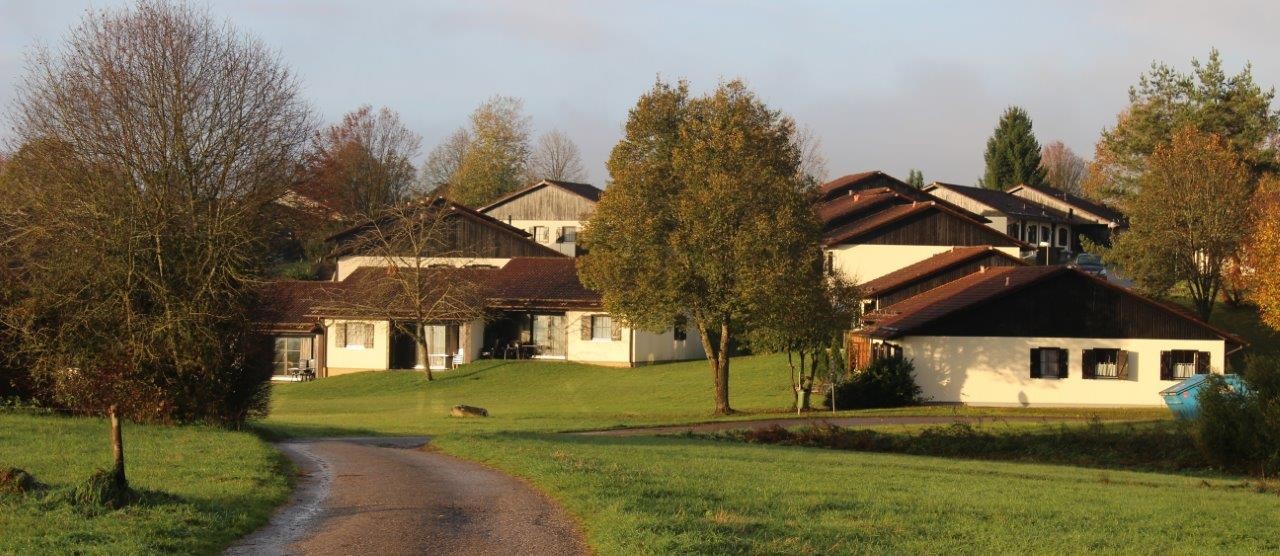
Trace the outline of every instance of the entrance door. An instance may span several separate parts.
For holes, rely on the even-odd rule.
[[[391,326],[390,358],[389,365],[390,369],[414,369],[417,362],[416,354],[417,350],[416,342],[412,334],[404,332],[398,323]]]
[[[564,357],[566,334],[564,323],[564,314],[538,314],[533,316],[532,336],[537,348],[537,355],[547,357]]]

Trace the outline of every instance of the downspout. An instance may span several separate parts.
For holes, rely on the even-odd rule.
[[[629,350],[629,367],[635,367],[636,360],[635,345],[635,330],[632,326],[628,328]]]

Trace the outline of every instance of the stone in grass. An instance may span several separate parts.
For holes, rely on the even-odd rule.
[[[42,485],[29,473],[21,469],[12,467],[0,469],[0,495],[12,495],[21,496],[34,491],[41,489]]]
[[[451,410],[451,416],[456,417],[487,417],[489,414],[487,410],[483,408],[465,405],[455,405]]]

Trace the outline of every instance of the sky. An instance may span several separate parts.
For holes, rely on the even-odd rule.
[[[1205,59],[1212,47],[1220,50],[1229,74],[1252,62],[1255,79],[1266,88],[1280,82],[1280,36],[1273,27],[1280,18],[1280,2],[1178,1],[1004,1],[998,2],[826,1],[471,1],[441,2],[286,0],[210,0],[201,4],[278,52],[303,82],[303,94],[327,123],[363,104],[393,108],[424,141],[419,161],[485,99],[497,94],[522,98],[536,134],[558,128],[578,143],[591,183],[606,185],[605,160],[620,136],[627,112],[656,79],[688,79],[694,92],[706,92],[724,80],[741,78],[772,107],[788,114],[821,137],[830,177],[876,168],[905,179],[908,169],[922,169],[925,179],[970,184],[982,174],[984,144],[1005,107],[1019,104],[1031,114],[1041,144],[1060,140],[1088,159],[1101,132],[1127,103],[1128,88],[1157,60],[1187,71],[1193,58]],[[118,0],[0,0],[0,106],[10,106],[32,44],[56,46],[87,9],[128,5]],[[9,135],[10,120],[0,112],[0,136]]]

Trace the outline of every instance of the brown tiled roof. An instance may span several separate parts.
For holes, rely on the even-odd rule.
[[[925,325],[954,313],[1024,289],[1048,278],[1068,273],[1139,300],[1168,313],[1173,317],[1187,320],[1233,343],[1247,345],[1245,341],[1232,333],[1206,323],[1182,308],[1149,298],[1131,290],[1065,266],[1011,266],[989,268],[984,271],[966,276],[864,316],[865,325],[862,332],[870,336],[889,339],[905,336]]]
[[[519,189],[501,197],[477,209],[481,212],[487,212],[514,199],[546,186],[553,185],[582,197],[594,203],[599,201],[602,190],[590,184],[572,182],[556,180],[542,180]]]
[[[322,281],[279,280],[265,283],[257,288],[258,301],[251,315],[251,320],[264,330],[276,332],[308,332],[315,326],[317,319],[310,315],[315,304],[330,299],[344,290],[344,284],[335,282]]]
[[[965,247],[956,247],[949,251],[943,252],[916,263],[889,273],[860,285],[863,295],[873,298],[935,274],[991,254],[1005,258],[1019,265],[1025,265],[1025,262],[992,246],[967,246]]]
[[[599,294],[584,287],[578,277],[575,258],[545,258],[523,257],[511,259],[495,276],[488,295],[490,306],[500,308],[573,308],[594,309],[600,307],[601,299]]]
[[[449,267],[416,269],[401,267],[360,267],[340,282],[300,281],[269,282],[261,288],[261,307],[254,319],[262,328],[275,331],[307,331],[321,318],[385,318],[396,315],[411,316],[416,303],[414,297],[428,304],[437,304],[432,311],[445,320],[466,320],[474,317],[474,308],[495,309],[593,310],[601,307],[601,295],[584,287],[578,278],[574,259],[565,257],[521,257],[511,259],[503,268]],[[411,295],[407,295],[405,283],[391,277],[417,272],[422,280]],[[446,299],[456,307],[440,301]]]
[[[974,226],[979,226],[991,234],[1007,239],[1009,244],[1029,249],[1030,245],[990,227],[967,216],[967,214],[937,200],[894,206],[870,214],[853,222],[824,232],[822,242],[824,246],[832,246],[852,240],[883,227],[911,216],[929,211],[938,211],[962,220]]]
[[[854,195],[841,196],[822,203],[817,206],[816,211],[820,219],[826,223],[888,204],[911,204],[912,200],[892,191],[887,188],[876,188],[862,191]]]
[[[930,187],[945,189],[989,207],[1001,213],[1019,218],[1042,220],[1052,222],[1080,224],[1089,222],[1079,217],[1072,217],[1066,213],[1012,194],[1005,191],[938,182],[934,182]]]
[[[919,202],[931,201],[946,205],[955,211],[981,223],[989,223],[988,219],[949,202],[935,197],[882,171],[875,170],[846,175],[827,182],[818,187],[818,201],[827,202],[833,200],[845,189],[847,194],[857,190],[859,185],[876,179],[882,184],[879,188],[887,188],[904,197]]]

